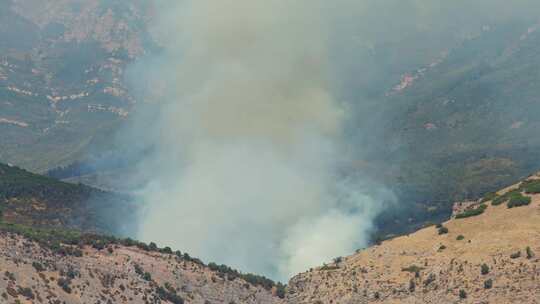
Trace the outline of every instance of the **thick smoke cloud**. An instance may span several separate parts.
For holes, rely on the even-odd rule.
[[[482,25],[531,15],[539,8],[537,1],[468,0],[454,1],[404,0],[338,0],[334,1],[312,0],[189,0],[185,1],[159,1],[156,6],[152,33],[162,47],[161,51],[137,63],[131,70],[156,115],[141,115],[131,130],[152,150],[140,166],[138,180],[148,180],[147,186],[139,192],[147,206],[138,237],[185,250],[208,261],[214,261],[282,279],[365,245],[374,219],[382,209],[383,202],[392,200],[392,194],[361,174],[344,174],[342,169],[369,152],[377,156],[382,145],[378,130],[385,113],[377,97],[399,80],[400,72],[428,63],[459,40],[481,30]]]
[[[156,19],[161,20],[153,30],[164,51],[157,57],[143,62],[135,71],[145,70],[145,81],[157,94],[148,93],[160,110],[149,136],[154,150],[141,171],[151,181],[141,193],[147,207],[139,234],[140,238],[183,249],[206,260],[229,264],[245,271],[258,272],[283,279],[291,275],[353,251],[366,243],[372,220],[380,208],[380,200],[363,190],[370,188],[356,179],[340,177],[339,167],[346,157],[341,148],[343,125],[347,118],[345,106],[335,98],[329,76],[329,27],[323,1],[241,0],[163,2]]]

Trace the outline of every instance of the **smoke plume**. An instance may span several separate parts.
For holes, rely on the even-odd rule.
[[[205,260],[228,264],[244,271],[257,272],[281,279],[353,251],[366,243],[372,219],[378,212],[378,203],[368,191],[369,187],[358,179],[342,176],[338,170],[347,157],[342,148],[343,125],[347,118],[345,106],[336,99],[330,77],[328,16],[323,1],[243,0],[163,2],[158,8],[154,33],[164,49],[157,58],[147,59],[144,81],[155,94],[150,96],[160,111],[152,125],[145,126],[154,150],[142,169],[151,181],[140,194],[148,204],[138,237],[182,249]]]

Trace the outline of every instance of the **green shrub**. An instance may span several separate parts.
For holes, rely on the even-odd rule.
[[[484,263],[484,264],[481,265],[481,273],[482,275],[486,275],[489,274],[490,270],[488,265]]]
[[[492,205],[495,206],[500,205],[508,201],[512,198],[514,197],[518,197],[522,196],[521,191],[520,189],[516,189],[506,193],[503,195],[499,196],[492,201]]]
[[[152,279],[151,274],[149,272],[145,272],[142,276],[143,279],[147,281],[151,281]]]
[[[510,257],[512,259],[516,259],[521,257],[521,251],[518,251],[518,252],[511,254]]]
[[[467,294],[465,290],[461,289],[459,292],[459,296],[461,299],[465,299],[467,298]]]
[[[531,181],[526,181],[521,184],[520,187],[525,193],[530,194],[539,194],[540,192],[540,180],[529,180]]]
[[[531,198],[529,197],[524,196],[520,194],[511,197],[507,204],[508,208],[512,208],[517,207],[529,205],[531,202]]]
[[[456,239],[456,240],[461,241],[459,240],[463,240],[466,238],[462,235],[458,235]]]
[[[491,289],[493,286],[493,280],[491,279],[487,279],[489,280],[484,281],[484,289]]]
[[[494,192],[492,192],[487,194],[482,198],[481,202],[484,203],[490,201],[492,201],[498,197],[498,194]]]
[[[414,265],[412,265],[405,268],[402,268],[402,270],[403,272],[418,273],[423,270],[424,270],[424,268]]]
[[[447,234],[449,231],[447,227],[442,226],[442,227],[438,229],[438,234],[440,235]]]
[[[415,291],[416,287],[416,284],[414,280],[412,278],[409,283],[409,290],[411,293]]]
[[[477,216],[483,213],[487,209],[487,205],[485,204],[481,204],[481,205],[474,209],[467,210],[460,214],[456,215],[456,219],[461,219],[470,217]]]
[[[526,248],[527,259],[531,259],[534,255],[534,254],[532,250],[528,245]]]

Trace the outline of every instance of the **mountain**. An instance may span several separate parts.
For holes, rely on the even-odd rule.
[[[4,222],[28,225],[35,227],[52,228],[66,228],[105,233],[113,233],[123,235],[131,233],[136,229],[135,222],[137,211],[132,199],[128,196],[99,190],[80,184],[69,184],[50,178],[34,174],[16,167],[0,164],[0,209],[2,213]],[[120,216],[129,220],[119,222]]]
[[[137,100],[130,94],[126,83],[127,75],[126,68],[134,60],[144,55],[147,47],[153,46],[150,34],[145,30],[149,11],[145,1],[59,0],[46,1],[28,0],[5,0],[0,3],[0,141],[2,145],[0,160],[18,165],[36,172],[43,172],[56,166],[69,164],[85,156],[90,151],[99,150],[99,141],[123,124]]]
[[[536,131],[539,126],[540,105],[537,100],[540,90],[536,84],[540,79],[540,57],[537,51],[540,44],[539,21],[521,20],[514,22],[484,26],[481,32],[464,40],[443,52],[439,59],[403,74],[402,81],[386,91],[386,95],[372,110],[377,121],[368,120],[366,124],[370,129],[379,130],[370,141],[374,155],[368,156],[360,168],[379,178],[396,192],[404,207],[396,212],[401,219],[388,214],[380,226],[396,230],[427,220],[439,220],[448,216],[454,201],[479,198],[483,193],[493,191],[504,185],[523,178],[540,169],[537,151],[540,147]]]
[[[467,303],[535,303],[540,296],[538,285],[540,273],[540,234],[540,174],[531,177],[523,182],[488,195],[479,201],[455,203],[453,218],[441,224],[429,226],[409,235],[401,236],[363,250],[349,257],[337,258],[331,263],[295,276],[289,283],[287,297],[288,303]]]
[[[440,224],[428,226],[414,233],[394,238],[362,250],[349,257],[339,257],[321,267],[311,269],[292,278],[286,287],[260,276],[240,273],[224,265],[206,264],[186,253],[141,242],[60,228],[36,228],[25,225],[9,223],[9,215],[0,224],[0,264],[4,279],[0,281],[0,295],[5,302],[78,303],[275,303],[289,304],[310,303],[484,303],[507,303],[514,302],[533,303],[540,295],[538,287],[540,242],[540,172],[519,183],[474,201],[455,203],[452,219]]]
[[[3,278],[0,282],[0,302],[5,303],[171,303],[175,304],[190,303],[208,304],[213,303],[283,303],[273,282],[258,276],[240,274],[224,266],[220,267],[213,265],[208,266],[184,253],[177,252],[173,253],[169,248],[159,250],[154,244],[147,245],[129,240],[122,241],[109,238],[93,236],[79,236],[75,239],[71,233],[55,233],[24,229],[31,238],[21,236],[20,231],[13,233],[14,228],[0,230],[0,266]]]

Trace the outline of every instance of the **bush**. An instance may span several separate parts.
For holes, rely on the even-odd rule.
[[[481,202],[484,203],[490,201],[492,201],[498,197],[498,194],[494,192],[490,192],[492,193],[488,193],[482,198]]]
[[[491,289],[493,286],[493,280],[491,279],[487,279],[489,280],[484,281],[484,289]]]
[[[524,196],[520,194],[511,197],[507,204],[508,208],[512,208],[517,207],[529,205],[531,202],[531,198],[529,197]]]
[[[411,266],[404,268],[402,268],[402,270],[403,272],[418,273],[423,270],[425,269],[423,268],[415,265],[411,265]]]
[[[145,272],[142,276],[143,279],[147,281],[151,281],[152,279],[151,274],[149,272]]]
[[[484,263],[484,264],[481,265],[481,273],[482,275],[486,275],[489,274],[490,270],[488,265]]]
[[[483,204],[480,205],[480,206],[474,209],[467,210],[464,212],[457,215],[456,214],[456,219],[468,218],[469,217],[477,216],[483,213],[487,209],[487,205]]]
[[[31,288],[28,288],[18,287],[18,293],[23,296],[29,299],[33,300],[35,297]]]
[[[443,226],[438,229],[438,234],[440,235],[447,234],[449,232],[448,228],[447,228]]]
[[[518,252],[511,254],[510,257],[512,259],[516,259],[521,257],[521,251],[518,251]]]
[[[45,267],[40,263],[37,262],[33,262],[32,265],[38,273],[39,272],[45,271]]]
[[[521,191],[520,189],[516,189],[506,193],[503,195],[496,198],[492,201],[492,205],[495,206],[500,205],[508,201],[514,197],[518,197],[522,196]]]
[[[409,290],[411,293],[415,291],[416,287],[415,281],[412,278],[409,283]]]
[[[460,241],[465,239],[466,238],[462,235],[458,235],[456,239],[456,240]]]
[[[531,259],[534,255],[534,254],[532,250],[528,245],[526,248],[527,259]]]
[[[465,299],[467,298],[467,294],[465,290],[461,289],[459,292],[459,296],[461,299]]]
[[[160,287],[157,288],[157,293],[161,300],[167,301],[170,302],[174,304],[183,304],[184,302],[183,298],[182,298],[178,295],[177,294],[175,290],[171,288],[166,286],[166,288]]]
[[[71,293],[72,291],[70,286],[71,280],[62,277],[57,280],[58,287],[59,286],[67,293]]]
[[[540,180],[529,180],[531,181],[526,181],[521,184],[519,188],[526,192],[524,193],[531,194],[539,194],[540,192]]]

